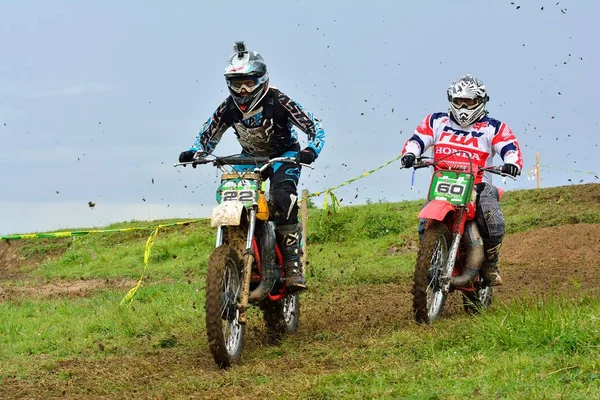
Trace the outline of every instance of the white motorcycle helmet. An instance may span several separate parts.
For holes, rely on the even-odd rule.
[[[235,42],[234,49],[235,53],[230,58],[224,72],[225,78],[231,95],[238,109],[243,113],[247,113],[251,112],[266,94],[269,88],[269,77],[266,64],[259,53],[247,50],[244,42]]]
[[[489,100],[484,83],[471,75],[466,75],[461,77],[452,83],[447,90],[447,94],[449,103],[449,110],[454,118],[462,127],[466,127],[477,121],[488,113],[485,109],[486,104]]]

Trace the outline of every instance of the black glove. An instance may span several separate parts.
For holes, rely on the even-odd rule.
[[[179,162],[183,163],[184,162],[189,162],[194,161],[194,156],[196,155],[196,151],[190,150],[182,152],[181,152],[179,156]]]
[[[520,174],[520,170],[518,166],[514,164],[509,163],[505,163],[501,168],[501,172],[512,176],[515,177]]]
[[[301,151],[296,154],[296,161],[297,163],[308,164],[312,164],[315,160],[317,156],[316,155],[315,151],[311,148],[307,147]]]
[[[406,153],[401,159],[401,163],[405,168],[409,168],[413,167],[415,163],[416,157],[413,153]]]

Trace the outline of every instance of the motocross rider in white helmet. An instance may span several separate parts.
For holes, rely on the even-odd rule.
[[[444,159],[447,163],[467,165],[471,162],[479,167],[491,166],[495,154],[499,154],[503,161],[502,172],[515,176],[519,175],[523,165],[522,154],[518,143],[510,128],[503,122],[489,117],[486,105],[489,99],[485,86],[480,80],[470,75],[465,75],[453,82],[446,91],[449,104],[449,112],[441,112],[428,115],[415,130],[403,148],[401,162],[406,167],[412,167],[416,159],[432,146],[434,160]],[[480,270],[484,283],[490,285],[502,285],[502,280],[498,266],[499,251],[505,232],[505,220],[500,208],[498,189],[491,184],[491,174],[487,173],[478,176],[475,182],[477,194],[476,207],[476,221],[484,242],[485,260]],[[427,221],[423,219],[419,225],[419,236],[423,236]]]

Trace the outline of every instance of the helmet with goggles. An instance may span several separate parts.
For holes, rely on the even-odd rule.
[[[451,84],[447,90],[447,94],[449,103],[449,110],[456,121],[463,127],[469,126],[477,121],[487,113],[485,106],[490,97],[487,94],[485,86],[482,81],[470,75],[465,75],[453,82]]]
[[[262,57],[256,52],[248,51],[243,41],[241,42],[235,42],[234,49],[235,53],[230,58],[224,72],[225,77],[231,96],[239,110],[245,113],[252,111],[260,101],[267,93],[269,86],[269,79],[266,65]]]

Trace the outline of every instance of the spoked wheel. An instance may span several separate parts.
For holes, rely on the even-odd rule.
[[[492,302],[493,290],[493,286],[487,286],[470,292],[462,292],[463,304],[464,310],[468,313],[472,315],[479,313],[480,310],[484,309],[488,309]]]
[[[299,293],[294,293],[286,296],[282,299],[278,301],[272,301],[265,299],[261,304],[261,308],[263,312],[268,338],[271,343],[275,343],[280,342],[285,335],[293,333],[297,330],[299,320],[300,310]]]
[[[449,246],[451,242],[451,235],[445,225],[437,221],[433,221],[427,229],[420,245],[414,274],[413,297],[413,310],[416,322],[421,324],[434,322],[440,315],[443,309],[447,295],[442,290],[439,279],[442,271],[448,260]]]
[[[239,311],[237,307],[241,291],[241,276],[242,264],[236,252],[227,245],[222,245],[214,250],[208,262],[206,285],[206,301],[205,305],[206,315],[206,325],[209,348],[216,363],[222,368],[226,368],[239,360],[242,353],[245,330],[245,325],[239,324]]]

